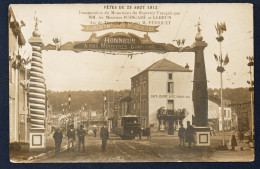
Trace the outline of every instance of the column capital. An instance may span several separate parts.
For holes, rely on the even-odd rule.
[[[191,48],[193,49],[196,48],[200,47],[198,48],[203,48],[203,50],[206,46],[207,48],[207,43],[204,41],[196,41],[192,44]]]
[[[28,41],[31,45],[35,45],[33,44],[38,45],[40,44],[41,46],[43,44],[42,41],[41,37],[31,37]]]

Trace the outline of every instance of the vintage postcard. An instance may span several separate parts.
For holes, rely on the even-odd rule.
[[[254,129],[254,83],[253,4],[210,4],[196,3],[178,4],[171,3],[159,4],[130,4],[13,4],[9,6],[8,13],[9,39],[9,91],[10,161],[14,163],[57,163],[61,162],[78,163],[107,162],[244,162],[254,161],[255,134]]]

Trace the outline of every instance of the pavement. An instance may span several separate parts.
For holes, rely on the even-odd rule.
[[[55,143],[53,138],[53,134],[48,134],[46,140],[46,150],[44,151],[10,151],[10,161],[13,163],[30,163],[36,160],[43,159],[53,156],[55,152]],[[65,151],[67,149],[67,145],[66,138],[63,138],[64,142],[63,140],[61,147],[61,152]]]
[[[179,138],[175,135],[162,135],[153,133],[151,140],[148,140],[146,136],[143,136],[141,141],[137,138],[133,140],[122,140],[114,134],[110,134],[110,138],[107,145],[107,149],[104,153],[101,149],[101,141],[98,135],[96,138],[91,135],[87,135],[85,140],[86,150],[85,152],[71,151],[66,150],[67,139],[65,138],[62,145],[63,147],[62,152],[57,156],[53,156],[54,152],[54,143],[53,139],[49,139],[49,145],[53,145],[51,149],[47,152],[28,157],[27,159],[18,161],[16,162],[39,163],[54,163],[59,162],[64,163],[71,163],[114,162],[203,162],[210,162],[245,161],[252,161],[254,158],[254,149],[250,148],[246,141],[239,143],[235,151],[230,150],[222,151],[217,150],[216,147],[222,143],[222,139],[221,135],[213,136],[211,138],[211,147],[197,147],[193,146],[190,150],[186,147],[179,147]],[[76,143],[76,150],[78,148]],[[228,142],[227,138],[226,142]]]

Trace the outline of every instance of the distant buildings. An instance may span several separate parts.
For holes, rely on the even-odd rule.
[[[169,134],[173,134],[174,130],[179,128],[180,123],[183,123],[186,127],[186,121],[192,121],[193,110],[192,99],[192,72],[187,65],[185,68],[170,61],[166,59],[162,59],[147,68],[133,77],[131,79],[131,97],[122,98],[121,103],[122,109],[124,114],[132,114],[140,116],[141,122],[142,127],[151,127],[151,130],[156,131],[168,131]]]
[[[208,120],[211,125],[212,128],[217,131],[222,131],[222,119],[221,110],[220,101],[212,98],[213,97],[209,97],[208,106]],[[225,131],[229,131],[233,129],[237,129],[237,123],[238,125],[237,116],[230,106],[230,102],[231,103],[229,100],[225,100],[224,103],[224,129]]]
[[[244,103],[236,104],[232,104],[230,105],[234,110],[237,115],[238,126],[237,126],[239,131],[246,131],[252,129],[251,114],[251,102],[246,102]]]

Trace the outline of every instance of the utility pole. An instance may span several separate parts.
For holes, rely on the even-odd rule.
[[[103,97],[103,121],[105,122],[106,108],[106,97],[104,92]]]
[[[108,99],[107,104],[108,104],[107,107],[108,111],[107,109],[107,113],[109,116],[109,90],[108,92],[108,96],[107,101]]]
[[[142,81],[142,77],[141,75],[140,81],[139,94],[140,92],[139,97],[139,120],[141,125],[141,114],[142,104],[140,103],[142,103],[141,99],[141,95]],[[145,127],[146,127],[146,126],[145,125]]]
[[[222,48],[221,43],[224,39],[224,37],[222,35],[225,30],[226,32],[226,27],[225,23],[217,23],[217,25],[215,25],[216,30],[218,35],[216,38],[216,39],[219,43],[220,47],[220,53],[218,57],[215,53],[214,55],[215,59],[218,63],[217,72],[221,73],[220,74],[220,81],[221,99],[221,108],[222,126],[222,145],[225,146],[226,146],[225,139],[225,135],[224,114],[223,96],[223,80],[222,75],[223,77],[223,72],[225,71],[224,67],[229,61],[228,55],[226,55],[225,60],[223,60],[222,53]]]
[[[253,72],[252,71],[252,67],[254,68],[254,57],[252,56],[247,56],[248,61],[249,61],[247,65],[249,66],[250,70],[249,72],[250,76],[250,82],[247,83],[250,83],[250,87],[249,89],[251,97],[251,106],[250,104],[251,110],[251,133],[252,141],[254,141],[254,84],[253,75],[254,69]]]

